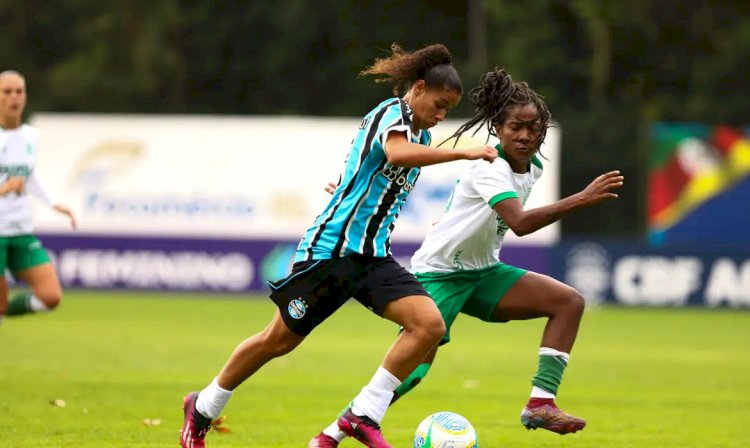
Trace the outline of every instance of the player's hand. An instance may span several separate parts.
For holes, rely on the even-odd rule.
[[[336,183],[330,182],[329,181],[326,187],[324,187],[324,189],[325,191],[330,194],[333,195],[337,186]]]
[[[53,205],[53,209],[58,212],[65,215],[69,218],[72,228],[75,229],[77,228],[76,218],[74,214],[71,209],[63,205],[59,204]]]
[[[485,160],[489,162],[493,162],[497,158],[498,154],[497,150],[493,147],[488,145],[484,145],[482,146],[468,149],[466,153],[466,159],[471,160],[476,160],[481,159]]]
[[[14,193],[18,194],[22,194],[25,184],[25,178],[20,176],[12,176],[7,179],[0,187],[0,194]]]
[[[585,204],[590,205],[597,204],[606,200],[617,198],[619,196],[611,191],[623,186],[624,182],[624,176],[621,175],[619,170],[614,170],[601,175],[594,179],[581,193]]]

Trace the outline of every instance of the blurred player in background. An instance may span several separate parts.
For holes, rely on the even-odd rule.
[[[459,180],[442,218],[431,229],[421,247],[411,259],[411,269],[437,303],[448,329],[440,344],[450,342],[450,328],[460,312],[488,322],[503,322],[544,317],[548,319],[542,338],[537,371],[533,378],[531,396],[521,415],[522,424],[530,429],[543,428],[562,434],[579,431],[587,424],[584,420],[567,414],[556,406],[555,398],[576,337],[585,304],[584,299],[576,290],[552,278],[502,263],[498,257],[505,234],[510,228],[519,236],[529,234],[557,221],[572,211],[618,197],[612,190],[622,186],[624,178],[616,170],[598,177],[582,191],[551,205],[528,210],[523,208],[534,184],[542,176],[543,166],[537,155],[546,135],[551,115],[542,97],[522,82],[516,82],[500,67],[482,76],[479,84],[469,94],[476,107],[476,115],[461,126],[451,138],[457,138],[474,127],[483,125],[500,140],[497,150],[499,157],[491,164],[475,163]],[[395,391],[393,402],[412,389],[425,377],[437,353],[437,346]],[[318,447],[335,447],[347,434],[329,427],[319,437]]]
[[[292,273],[287,277],[271,284],[271,297],[279,308],[268,327],[240,344],[214,380],[202,392],[188,394],[184,400],[185,419],[181,434],[182,447],[203,447],[212,420],[218,417],[235,389],[271,359],[290,353],[313,330],[352,296],[376,314],[402,326],[404,330],[390,349],[368,385],[363,388],[336,422],[335,427],[371,447],[390,447],[381,434],[379,425],[397,388],[444,336],[445,326],[435,303],[417,280],[390,256],[390,236],[400,209],[414,185],[423,166],[461,159],[494,161],[498,151],[488,146],[459,150],[429,148],[431,137],[428,129],[436,125],[459,102],[463,89],[447,48],[437,43],[414,52],[406,52],[394,43],[391,56],[378,60],[361,74],[380,76],[379,81],[394,83],[394,93],[406,92],[404,96],[385,100],[366,115],[354,139],[340,180],[329,203],[307,231],[298,246]]]
[[[21,122],[27,98],[25,79],[19,72],[9,70],[0,72],[0,117],[1,121],[0,138],[0,320],[4,315],[12,316],[49,311],[57,307],[62,297],[62,290],[56,273],[42,244],[33,234],[32,211],[33,205],[30,193],[58,212],[67,216],[70,220],[72,227],[76,227],[75,216],[68,207],[56,203],[43,186],[33,166],[37,155],[38,130]],[[11,271],[16,279],[26,282],[31,288],[32,292],[15,294],[8,302],[8,286],[5,276],[6,269]]]

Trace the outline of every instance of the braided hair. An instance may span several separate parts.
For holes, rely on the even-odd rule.
[[[463,93],[463,87],[458,73],[452,64],[452,57],[448,48],[441,44],[433,44],[413,52],[404,51],[398,44],[394,43],[391,46],[392,55],[386,58],[379,58],[369,67],[360,72],[360,76],[375,75],[377,83],[393,83],[393,94],[398,95],[407,91],[413,83],[420,79],[424,80],[427,88],[447,88],[456,91],[459,95]]]
[[[529,104],[533,104],[537,108],[541,122],[537,149],[543,144],[551,119],[551,114],[542,96],[529,87],[526,82],[515,82],[510,75],[501,67],[497,67],[481,76],[479,84],[470,91],[470,98],[475,107],[475,115],[467,121],[450,137],[446,141],[456,138],[455,145],[462,134],[477,126],[474,135],[481,129],[481,125],[485,126],[489,134],[497,137],[494,125],[503,123],[507,117],[508,109]]]

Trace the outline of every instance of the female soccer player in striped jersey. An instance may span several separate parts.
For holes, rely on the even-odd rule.
[[[365,116],[354,139],[340,180],[329,203],[306,232],[298,246],[292,273],[284,279],[271,283],[271,297],[279,308],[268,327],[240,344],[214,380],[202,392],[188,394],[184,400],[184,423],[181,432],[182,447],[202,447],[212,419],[218,417],[233,391],[271,359],[287,354],[299,345],[312,330],[352,297],[380,316],[400,325],[405,329],[390,349],[368,385],[364,387],[337,421],[336,427],[370,447],[390,447],[381,434],[379,425],[396,389],[444,336],[445,326],[435,303],[417,280],[390,256],[390,236],[400,209],[417,180],[422,166],[462,159],[494,161],[498,151],[488,146],[459,150],[429,148],[431,136],[428,130],[442,120],[462,96],[462,85],[447,48],[437,43],[414,52],[406,52],[394,43],[392,56],[378,60],[361,74],[381,76],[378,81],[393,82],[395,94],[405,89],[405,96],[386,99]]]
[[[0,172],[0,318],[5,315],[14,316],[52,310],[60,303],[62,292],[56,273],[44,248],[33,234],[31,193],[55,210],[68,216],[74,229],[76,225],[75,217],[68,207],[54,202],[40,181],[38,175],[34,170],[39,132],[34,128],[21,122],[27,98],[25,80],[19,72],[9,70],[0,73]],[[16,294],[8,304],[8,286],[5,276],[6,269],[13,272],[14,277],[27,283],[33,292]]]
[[[534,184],[542,176],[543,166],[537,155],[551,119],[551,115],[542,97],[522,82],[515,82],[506,71],[498,67],[482,76],[479,85],[469,93],[476,108],[476,115],[460,127],[453,137],[458,137],[476,126],[483,125],[501,141],[497,148],[499,156],[492,164],[475,164],[459,179],[444,215],[432,228],[411,261],[411,269],[436,302],[448,329],[440,344],[450,342],[450,328],[460,312],[488,322],[501,322],[546,317],[548,321],[542,336],[537,372],[533,378],[531,396],[521,415],[522,424],[531,429],[542,428],[562,434],[579,431],[585,426],[585,420],[566,414],[555,405],[555,397],[575,339],[584,308],[584,299],[576,290],[552,278],[502,263],[499,256],[505,234],[509,228],[519,236],[531,233],[559,220],[572,211],[618,197],[612,190],[622,186],[624,180],[618,171],[611,171],[598,177],[582,191],[548,206],[525,210],[523,206]],[[396,389],[393,401],[412,389],[425,377],[437,353],[437,345],[420,365]],[[317,437],[317,443],[311,447],[336,447],[346,434],[329,427]]]

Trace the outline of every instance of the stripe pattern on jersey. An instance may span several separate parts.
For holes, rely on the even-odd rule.
[[[390,236],[400,209],[419,176],[420,168],[405,168],[393,166],[387,162],[383,145],[387,134],[393,130],[406,132],[412,142],[430,145],[430,132],[424,131],[417,137],[412,136],[411,110],[403,99],[394,98],[385,101],[372,110],[364,119],[354,140],[339,184],[328,205],[307,231],[298,246],[295,261],[341,257],[354,253],[366,254],[383,257],[390,253]]]

